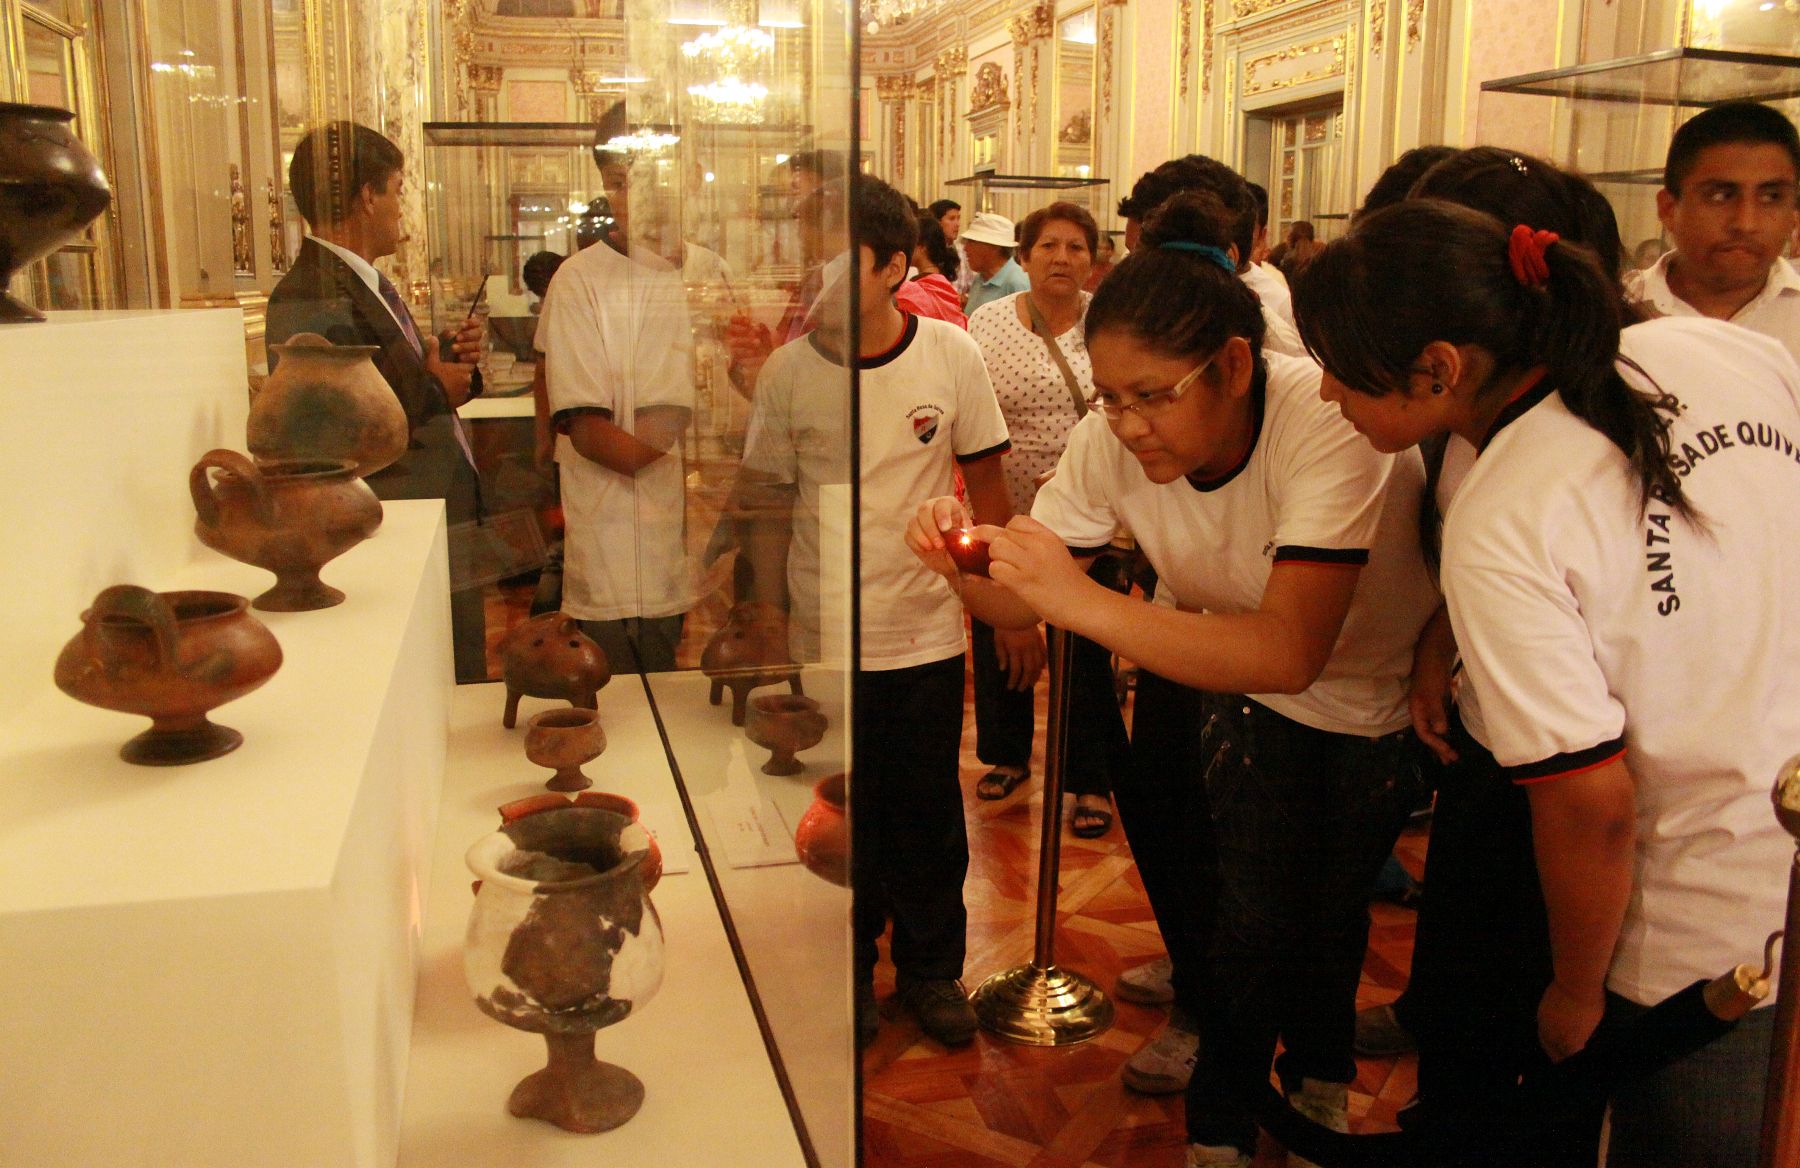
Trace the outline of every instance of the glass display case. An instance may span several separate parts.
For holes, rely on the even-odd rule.
[[[1483,91],[1557,98],[1556,135],[1561,155],[1554,160],[1588,175],[1613,204],[1628,259],[1645,243],[1662,239],[1654,198],[1661,186],[1664,160],[1675,129],[1699,110],[1734,100],[1770,103],[1793,118],[1800,114],[1800,57],[1772,53],[1685,46],[1624,58],[1486,81]]]

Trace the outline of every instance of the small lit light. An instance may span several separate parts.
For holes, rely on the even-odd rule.
[[[581,215],[586,214],[589,209],[588,203],[577,200],[573,200],[568,203],[567,209],[570,214],[577,215]]]
[[[960,543],[966,547],[972,545],[973,540],[971,535],[965,533],[960,538]]]
[[[705,182],[709,183],[714,182],[716,177],[714,172],[708,171],[703,176]]]
[[[777,165],[786,164],[790,159],[790,155],[785,153],[775,155],[775,162]]]

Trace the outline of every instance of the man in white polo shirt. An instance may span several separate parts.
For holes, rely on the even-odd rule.
[[[1700,315],[1730,321],[1777,339],[1800,360],[1800,276],[1783,256],[1796,227],[1796,187],[1800,172],[1800,133],[1778,110],[1755,103],[1730,103],[1702,111],[1676,131],[1667,156],[1663,189],[1657,193],[1658,216],[1676,246],[1648,269],[1626,275],[1627,296],[1651,315]]]

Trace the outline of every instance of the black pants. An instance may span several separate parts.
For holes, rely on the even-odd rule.
[[[1420,790],[1416,740],[1410,729],[1378,737],[1327,732],[1294,721],[1240,695],[1206,695],[1200,748],[1206,760],[1203,779],[1218,855],[1213,931],[1209,944],[1211,988],[1200,1012],[1201,1044],[1185,1101],[1189,1142],[1254,1149],[1256,1127],[1253,1117],[1279,1039],[1285,1049],[1274,1066],[1285,1087],[1295,1088],[1303,1078],[1347,1084],[1356,1077],[1352,1050],[1355,998],[1368,937],[1368,892]]]
[[[653,618],[626,618],[606,620],[582,620],[578,622],[582,632],[596,642],[607,656],[609,667],[614,675],[673,671],[676,667],[676,651],[681,639],[685,621],[685,613],[672,616]]]
[[[858,979],[868,979],[877,959],[877,940],[891,921],[890,953],[900,982],[961,977],[966,945],[966,914],[962,894],[968,863],[968,845],[958,776],[963,704],[963,661],[961,655],[938,662],[893,670],[856,672],[854,682],[854,734],[850,789],[855,958]]]

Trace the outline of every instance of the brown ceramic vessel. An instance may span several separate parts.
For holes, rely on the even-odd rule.
[[[190,472],[190,490],[197,515],[195,532],[202,543],[234,559],[269,570],[278,577],[274,587],[252,600],[253,607],[268,611],[303,611],[333,607],[345,600],[345,593],[322,582],[319,573],[324,564],[376,533],[384,514],[380,502],[349,461],[275,461],[258,466],[242,455],[228,450],[214,450],[203,457]]]
[[[814,799],[802,816],[795,830],[795,847],[801,862],[809,871],[836,885],[849,887],[850,842],[846,808],[847,792],[846,775],[839,773],[820,780],[814,787]]]
[[[0,323],[43,321],[43,314],[5,293],[15,273],[75,239],[111,202],[110,186],[97,160],[72,131],[73,112],[55,107],[0,102]]]
[[[799,774],[805,767],[795,756],[798,751],[810,748],[822,740],[828,722],[816,701],[801,695],[760,695],[751,700],[749,716],[745,726],[745,734],[752,742],[771,750],[773,756],[761,768],[764,774],[783,776]]]
[[[606,747],[607,741],[596,710],[572,708],[540,712],[528,721],[524,747],[527,758],[538,765],[550,768],[556,773],[544,784],[549,791],[570,792],[585,790],[593,784],[582,770],[582,765],[599,757]]]
[[[406,413],[371,358],[380,351],[375,346],[335,346],[318,334],[300,333],[283,344],[269,346],[278,361],[252,402],[247,425],[247,448],[259,460],[350,460],[365,477],[391,465],[405,453],[411,438]]]
[[[597,710],[597,693],[611,678],[610,666],[601,647],[581,632],[575,620],[558,611],[534,617],[512,628],[499,642],[507,696],[502,725],[510,729],[515,727],[520,696],[568,700],[574,707]]]
[[[629,851],[643,850],[647,855],[640,868],[647,890],[653,890],[663,873],[663,860],[659,844],[653,834],[642,824],[638,805],[627,797],[615,793],[586,790],[576,794],[547,793],[513,801],[498,808],[503,826],[527,815],[565,806],[589,807],[612,811],[627,818],[633,826],[620,836],[621,844]]]
[[[242,744],[241,732],[211,723],[206,712],[257,689],[281,666],[282,652],[271,632],[249,613],[246,599],[229,593],[198,591],[157,593],[131,585],[118,585],[102,591],[82,617],[84,628],[64,647],[55,665],[57,688],[86,704],[152,718],[153,727],[127,742],[119,753],[128,762],[144,765],[180,765],[222,756]]]
[[[721,704],[723,690],[728,687],[733,694],[732,721],[735,726],[745,725],[747,699],[751,690],[785,681],[794,695],[804,694],[797,666],[790,661],[784,621],[779,611],[762,603],[746,602],[732,607],[725,623],[708,642],[701,655],[701,668],[711,681],[709,700],[714,706]]]

